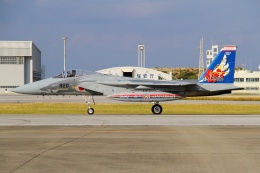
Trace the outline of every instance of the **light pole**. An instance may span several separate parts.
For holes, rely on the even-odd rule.
[[[141,44],[143,45],[138,45],[138,67],[145,67],[145,45]]]
[[[62,38],[64,41],[64,67],[63,71],[65,74],[66,68],[66,41],[67,37],[65,36],[62,37]]]

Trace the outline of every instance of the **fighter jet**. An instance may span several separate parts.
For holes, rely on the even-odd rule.
[[[229,93],[233,90],[244,89],[233,85],[234,80],[235,60],[237,46],[224,46],[217,56],[202,75],[199,80],[194,82],[190,81],[178,80],[166,81],[142,79],[116,76],[114,75],[107,75],[99,73],[92,73],[73,70],[66,73],[62,73],[54,77],[35,82],[18,87],[13,90],[13,92],[25,94],[44,95],[82,95],[88,105],[87,114],[94,114],[94,110],[91,106],[91,103],[95,103],[93,96],[100,95],[104,95],[111,99],[130,102],[149,102],[153,103],[151,110],[153,114],[162,114],[163,109],[159,102],[177,100],[193,96],[208,96]]]

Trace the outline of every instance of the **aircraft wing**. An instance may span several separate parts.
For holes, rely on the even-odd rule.
[[[194,85],[194,83],[180,81],[174,80],[176,81],[164,81],[146,80],[117,80],[119,81],[112,82],[108,81],[104,82],[97,82],[100,84],[111,86],[123,87],[126,86],[136,87],[140,86],[151,87],[162,87],[177,86]]]

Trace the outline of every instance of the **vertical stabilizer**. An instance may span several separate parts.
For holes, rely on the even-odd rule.
[[[238,47],[234,46],[224,46],[221,50],[217,56],[213,61],[208,67],[206,71],[202,74],[199,80],[199,83],[233,83],[234,81],[235,64],[236,48]]]

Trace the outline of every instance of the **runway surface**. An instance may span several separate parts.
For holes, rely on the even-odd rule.
[[[26,173],[30,172],[39,173],[53,172],[62,173],[80,172],[111,173],[129,173],[133,172],[138,173],[164,172],[198,173],[228,173],[232,172],[241,173],[260,173],[260,126],[110,126],[105,125],[101,126],[4,126],[0,126],[0,173]]]
[[[85,125],[96,126],[109,125],[134,126],[138,125],[143,126],[192,126],[225,125],[260,125],[260,115],[26,115],[0,115],[0,126],[87,126]]]

